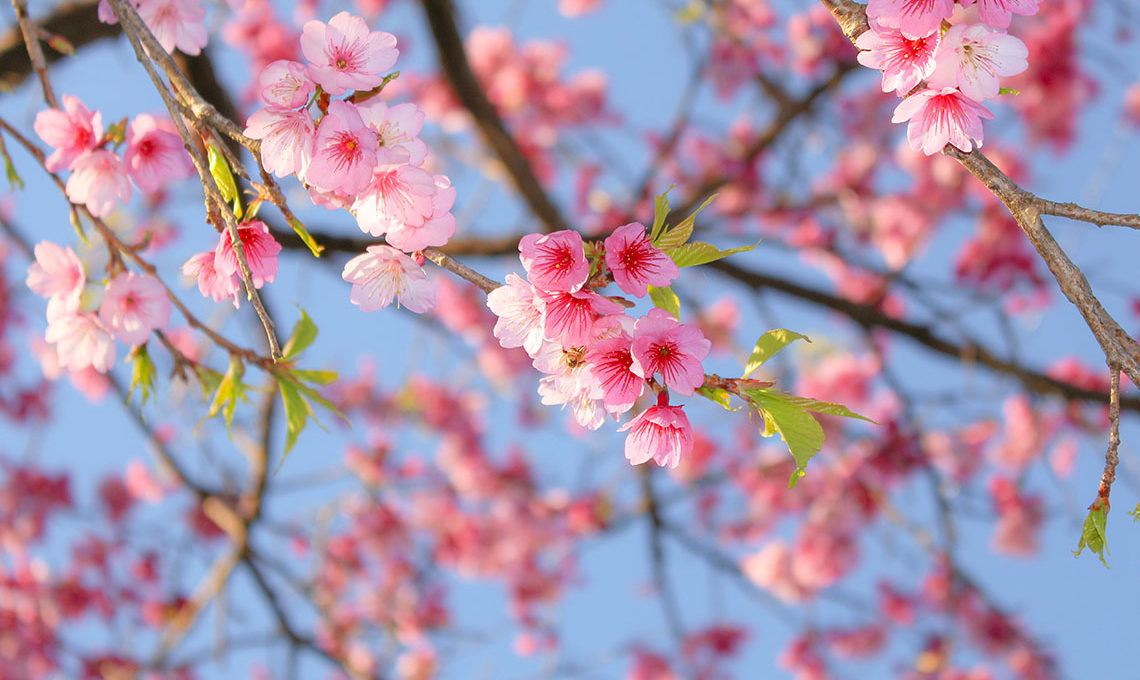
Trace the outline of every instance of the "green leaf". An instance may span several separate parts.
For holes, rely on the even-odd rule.
[[[660,195],[654,198],[654,219],[650,233],[651,241],[656,242],[662,230],[670,208],[667,196],[672,187],[672,185]]]
[[[851,410],[842,404],[791,395],[781,395],[786,401],[797,405],[805,409],[816,413],[850,418],[862,420],[870,423],[877,424],[876,422]]]
[[[63,55],[71,57],[75,55],[75,49],[72,43],[62,36],[54,34],[49,34],[47,41],[50,47],[57,52]]]
[[[1098,556],[1106,568],[1109,566],[1104,555],[1108,550],[1106,532],[1107,517],[1109,509],[1107,502],[1099,497],[1089,508],[1089,512],[1083,526],[1078,548],[1073,554],[1078,557],[1085,547]]]
[[[679,319],[680,315],[680,302],[678,297],[670,287],[664,287],[660,288],[652,286],[648,286],[648,294],[655,307],[662,309],[671,313],[674,317]]]
[[[1020,90],[1015,89],[1003,87],[999,89],[999,95],[1011,95],[1015,96],[1020,94]]]
[[[323,407],[341,420],[346,424],[351,425],[351,423],[345,415],[331,402],[322,396],[318,391],[311,387],[302,384],[298,384],[298,388],[305,396],[314,401]],[[324,425],[322,425],[310,408],[310,414],[313,418],[324,430]]]
[[[819,452],[825,440],[825,435],[816,418],[802,407],[786,400],[781,395],[760,390],[749,390],[745,393],[762,412],[765,418],[766,429],[773,429],[780,434],[796,462],[797,472],[789,482],[791,488],[802,475],[799,471],[805,470],[810,459]]]
[[[294,359],[314,342],[318,334],[317,326],[312,321],[305,311],[301,309],[301,317],[294,326],[282,350],[283,359]]]
[[[282,460],[279,466],[284,463],[285,458],[293,447],[304,428],[311,413],[311,408],[300,393],[300,386],[288,377],[278,376],[277,379],[286,417],[286,440]]]
[[[231,169],[223,154],[213,142],[207,146],[209,169],[225,201],[233,203],[233,212],[238,219],[242,219],[242,211],[240,197]]]
[[[1138,503],[1136,507],[1127,513],[1132,517],[1135,522],[1140,522],[1140,503]]]
[[[25,183],[19,175],[12,160],[4,146],[0,143],[0,154],[2,154],[7,178],[11,190],[24,189]]]
[[[217,390],[223,378],[222,374],[199,364],[195,366],[195,371],[202,389],[203,394],[203,398],[207,398]]]
[[[675,21],[681,26],[685,26],[699,20],[704,16],[706,9],[705,3],[700,0],[691,0],[685,6],[680,8],[675,11],[674,16]]]
[[[205,418],[211,418],[222,412],[228,433],[231,426],[233,417],[238,401],[247,402],[246,387],[240,378],[244,375],[244,364],[235,356],[231,356],[230,366],[220,381]]]
[[[336,381],[339,375],[334,371],[292,369],[291,373],[300,380],[311,384],[326,385]]]
[[[136,386],[141,387],[141,393],[140,406],[146,403],[155,387],[155,367],[144,344],[136,347],[132,353],[131,359],[132,363],[132,375],[127,395],[128,404]]]
[[[690,242],[666,252],[680,268],[704,264],[718,260],[737,253],[750,251],[755,248],[757,244],[722,250],[710,244],[701,242]]]
[[[693,233],[696,217],[718,196],[714,194],[707,199],[690,215],[684,220],[661,235],[655,243],[658,248],[664,251],[675,249],[685,244]]]
[[[292,216],[288,219],[289,225],[309,249],[314,256],[319,258],[323,254],[324,247],[318,244],[303,224],[296,217]]]
[[[744,375],[742,377],[747,378],[769,359],[793,341],[800,339],[810,343],[811,339],[804,335],[784,329],[774,329],[761,336],[757,341],[746,363]]]
[[[731,411],[739,410],[739,407],[734,409],[731,405],[731,394],[724,389],[701,386],[695,391],[700,395],[720,405],[725,409]]]

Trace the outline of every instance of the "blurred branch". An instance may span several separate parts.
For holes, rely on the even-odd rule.
[[[55,7],[52,12],[42,19],[32,19],[30,23],[41,35],[48,34],[61,38],[77,50],[100,40],[121,35],[120,26],[105,24],[99,21],[97,15],[98,0],[82,0],[78,2],[64,2]],[[10,87],[15,87],[33,73],[33,65],[25,46],[23,35],[19,26],[15,26],[0,35],[0,82]],[[63,58],[64,54],[53,49],[43,54],[48,65]]]
[[[569,228],[567,222],[535,175],[530,163],[523,153],[474,75],[467,58],[464,44],[456,23],[456,10],[452,0],[420,0],[436,46],[441,71],[458,99],[471,115],[485,143],[503,165],[516,189],[534,214],[542,223],[545,231],[550,232]]]

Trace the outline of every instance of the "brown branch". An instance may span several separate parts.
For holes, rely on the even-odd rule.
[[[47,33],[60,37],[78,49],[100,40],[118,36],[121,31],[119,26],[101,23],[97,16],[97,0],[82,0],[78,2],[61,3],[52,13],[41,19],[31,21],[38,33]],[[0,36],[0,82],[9,87],[15,87],[33,73],[33,65],[26,48],[20,27],[16,26]],[[50,49],[43,55],[47,65],[59,60],[65,55]]]
[[[1122,226],[1140,230],[1140,214],[1128,214],[1112,213],[1089,209],[1072,202],[1061,203],[1038,198],[1038,209],[1041,214],[1064,217],[1093,224],[1099,226]]]
[[[15,11],[19,28],[25,44],[32,68],[36,74],[40,82],[45,102],[52,108],[59,108],[59,104],[51,87],[44,55],[40,41],[39,28],[32,23],[28,14],[25,0],[11,0]]]
[[[492,103],[488,99],[470,67],[463,42],[456,25],[455,8],[452,0],[420,0],[434,40],[441,69],[455,95],[471,115],[485,143],[503,165],[516,189],[547,232],[568,229],[568,223],[536,177],[529,161],[524,155]]]

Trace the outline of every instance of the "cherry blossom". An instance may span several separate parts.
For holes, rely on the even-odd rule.
[[[172,52],[176,48],[188,55],[198,55],[207,42],[205,11],[199,0],[140,0],[138,7],[139,15],[155,35],[155,37],[167,52]]]
[[[74,203],[85,205],[96,218],[107,217],[119,204],[128,202],[131,195],[130,179],[118,156],[112,152],[100,149],[87,152],[71,163],[72,173],[66,184],[67,197]]]
[[[199,289],[202,295],[219,302],[226,299],[231,299],[235,308],[239,307],[240,280],[236,271],[225,275],[215,268],[215,251],[207,251],[193,256],[182,267],[182,272],[187,276],[195,278]]]
[[[538,290],[538,299],[542,304],[544,331],[545,337],[556,339],[567,347],[585,345],[592,336],[595,319],[604,315],[621,313],[625,309],[619,304],[591,291],[559,292],[549,292]]]
[[[257,220],[239,225],[237,230],[243,246],[244,255],[249,267],[254,286],[260,289],[263,284],[274,280],[278,269],[277,256],[282,247],[273,237],[268,228],[263,222]],[[240,270],[229,229],[223,229],[215,250],[214,268],[220,277],[239,274]]]
[[[937,31],[925,36],[909,38],[896,29],[887,28],[873,22],[868,30],[861,34],[855,44],[861,51],[858,56],[859,64],[883,71],[882,88],[884,92],[894,91],[901,96],[908,93],[932,73],[936,65],[935,57],[941,43],[941,33]]]
[[[282,59],[270,63],[263,69],[258,77],[258,93],[262,101],[269,106],[287,109],[294,109],[305,104],[315,91],[315,84],[310,78],[304,65],[294,61]]]
[[[127,133],[127,145],[123,159],[131,178],[144,192],[153,193],[160,189],[165,182],[172,179],[183,179],[194,174],[194,168],[180,137],[169,119],[161,119],[149,114],[140,114],[132,121]]]
[[[313,121],[308,112],[271,107],[256,111],[248,118],[244,134],[254,139],[262,140],[261,151],[261,159],[264,167],[278,177],[283,177],[294,174],[304,176],[312,159],[315,139],[315,131]]]
[[[119,340],[128,345],[138,345],[146,342],[153,330],[161,329],[170,321],[171,303],[161,282],[149,274],[138,275],[133,272],[121,272],[107,284],[103,301],[99,310],[99,318],[114,334]]]
[[[570,230],[563,230],[548,234],[529,234],[520,239],[519,248],[521,261],[528,274],[528,279],[538,288],[545,291],[576,292],[585,284],[589,271],[589,266],[586,260],[582,238],[578,233]]]
[[[394,248],[384,245],[374,245],[367,248],[366,253],[356,256],[347,262],[342,273],[342,278],[353,285],[349,299],[364,312],[376,311],[389,305],[395,299],[402,306],[416,313],[425,313],[435,306],[436,293],[422,268],[407,255]]]
[[[437,203],[441,205],[446,202],[447,196],[441,197],[442,202],[436,201],[440,190],[433,175],[420,168],[405,164],[378,168],[372,174],[371,182],[361,191],[352,205],[352,211],[361,230],[374,236],[379,236],[398,231],[397,240],[405,239],[410,242],[424,238],[415,236],[413,229],[424,227],[435,216]],[[428,240],[442,241],[431,245],[442,245],[451,234],[441,235],[435,238],[425,235]],[[441,213],[440,218],[451,208],[449,203]],[[454,200],[454,190],[449,190],[450,199]]]
[[[942,21],[950,18],[953,10],[954,0],[869,0],[866,9],[868,18],[886,27],[896,28],[906,37],[913,39],[929,36],[940,28]]]
[[[63,110],[49,109],[39,112],[35,117],[34,129],[38,136],[55,150],[45,159],[45,166],[49,171],[56,172],[69,168],[79,156],[97,147],[103,134],[102,116],[98,111],[90,112],[78,98],[65,93],[62,97]]]
[[[631,353],[632,338],[625,334],[601,340],[593,344],[586,357],[603,390],[603,402],[607,411],[618,414],[628,411],[642,394],[646,386],[645,379],[632,371],[633,357]]]
[[[605,253],[605,262],[613,274],[615,281],[622,290],[637,297],[646,296],[648,286],[663,287],[667,286],[680,275],[680,270],[670,257],[654,246],[645,231],[645,227],[638,223],[630,223],[618,228],[604,241]]]
[[[1024,43],[1017,38],[979,24],[970,25],[958,24],[948,29],[942,40],[942,46],[937,57],[937,65],[926,81],[931,88],[957,87],[967,97],[980,102],[997,96],[1000,88],[999,78],[1018,74],[1026,70],[1028,51]]]
[[[1013,14],[1024,15],[1032,15],[1037,13],[1040,0],[978,0],[979,15],[982,21],[993,28],[1004,29],[1009,27]],[[974,0],[961,0],[961,5],[968,8],[974,4]]]
[[[660,372],[664,382],[672,389],[684,395],[690,395],[704,383],[705,377],[701,363],[711,350],[711,344],[696,327],[682,324],[668,312],[655,308],[636,322],[631,349],[633,360],[630,371],[643,378],[649,378]]]
[[[427,145],[417,137],[424,124],[425,114],[416,104],[409,102],[389,106],[386,102],[377,99],[370,99],[357,107],[359,113],[366,125],[378,135],[381,149],[387,151],[383,163],[407,163],[414,166],[421,166],[427,155]]]
[[[56,300],[63,308],[73,311],[77,309],[86,283],[86,275],[82,263],[70,247],[61,247],[49,241],[42,241],[34,247],[35,261],[29,266],[26,285],[38,295]]]
[[[647,409],[622,426],[618,431],[629,431],[625,444],[625,456],[632,465],[639,465],[651,459],[660,466],[665,467],[676,468],[682,458],[691,453],[693,446],[693,437],[691,425],[681,406],[672,406],[665,404],[658,404]]]
[[[993,114],[982,105],[967,97],[954,88],[947,87],[940,90],[926,89],[906,99],[896,107],[892,119],[894,123],[908,121],[908,142],[911,148],[929,155],[937,154],[948,144],[952,144],[959,149],[967,152],[973,149],[975,144],[981,146],[983,135],[981,120],[993,118]]]
[[[503,348],[521,347],[532,357],[536,354],[544,339],[544,330],[541,310],[535,300],[535,287],[511,272],[505,277],[506,285],[496,288],[487,295],[487,307],[498,316],[493,332]]]
[[[50,319],[45,335],[47,342],[55,344],[60,366],[71,371],[79,371],[91,367],[103,374],[109,371],[114,364],[115,352],[115,345],[113,336],[94,314],[69,312]]]
[[[362,190],[369,184],[377,159],[378,140],[375,134],[366,127],[354,105],[340,100],[335,100],[329,103],[328,114],[323,117],[317,129],[312,159],[305,173],[305,180],[310,184],[324,191],[336,191],[353,194]]]
[[[332,17],[327,25],[314,19],[304,24],[300,47],[309,63],[309,72],[312,78],[328,93],[335,96],[344,94],[349,90],[369,90],[383,83],[383,73],[395,64],[398,54],[395,37],[388,33],[378,31],[370,32],[365,21],[346,12],[342,12]]]

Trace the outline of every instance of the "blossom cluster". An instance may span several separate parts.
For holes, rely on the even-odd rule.
[[[168,52],[173,52],[175,48],[189,55],[198,55],[208,42],[207,26],[205,19],[205,9],[200,0],[130,0],[141,18],[164,49]],[[98,7],[98,17],[103,23],[116,24],[117,18],[108,0],[100,0]],[[234,0],[230,0],[230,5],[235,6]]]
[[[265,66],[258,79],[258,95],[265,106],[249,116],[244,134],[260,141],[262,166],[279,177],[294,175],[308,187],[313,202],[329,209],[348,208],[365,234],[385,238],[389,245],[374,245],[347,263],[342,278],[353,284],[351,300],[365,311],[380,309],[394,300],[418,313],[432,308],[435,295],[420,265],[410,254],[445,244],[457,228],[451,210],[457,195],[448,178],[424,168],[429,149],[419,136],[425,116],[414,103],[389,105],[375,97],[389,80],[384,74],[397,60],[396,37],[386,32],[369,30],[365,20],[341,11],[326,24],[313,19],[304,25],[299,45],[308,64],[280,59]]]
[[[72,249],[44,241],[34,247],[35,261],[30,265],[26,282],[31,291],[48,299],[46,341],[54,347],[59,367],[75,372],[92,370],[105,374],[114,364],[116,339],[129,346],[143,345],[154,330],[163,328],[170,321],[171,303],[161,282],[152,275],[119,270],[101,289],[87,286],[87,274],[81,261]]]
[[[1028,68],[1028,50],[1021,40],[1006,33],[1013,14],[1032,15],[1038,11],[1038,0],[977,0],[977,14],[981,22],[951,21],[966,14],[955,14],[955,1],[949,0],[916,3],[910,0],[870,0],[867,9],[870,29],[858,37],[856,44],[862,51],[858,57],[860,64],[883,71],[882,90],[906,97],[895,109],[891,122],[908,122],[908,143],[912,149],[930,155],[940,152],[948,143],[968,152],[983,142],[982,119],[991,119],[994,115],[981,103],[1001,94],[1001,78],[1019,74]],[[975,4],[974,0],[962,0],[957,7],[962,10]]]
[[[631,410],[648,386],[658,391],[657,402],[620,428],[629,432],[624,453],[631,463],[640,464],[652,458],[658,465],[674,467],[693,447],[692,429],[681,406],[669,405],[669,390],[690,396],[706,381],[702,363],[712,345],[697,327],[680,323],[671,313],[657,307],[636,319],[627,314],[624,298],[601,295],[593,290],[611,279],[628,295],[644,298],[650,286],[664,287],[680,275],[677,263],[654,245],[642,224],[630,223],[615,230],[604,242],[590,245],[594,257],[588,257],[584,242],[576,231],[526,235],[519,243],[520,258],[528,278],[509,273],[506,284],[488,294],[487,306],[499,317],[493,333],[504,348],[522,347],[533,360],[533,366],[544,375],[537,388],[543,404],[570,406],[579,425],[590,430],[600,427],[607,413],[616,416]]]
[[[132,193],[131,180],[147,194],[155,194],[161,191],[167,181],[186,178],[193,173],[193,167],[180,137],[169,119],[141,113],[123,131],[105,131],[101,112],[89,110],[76,96],[62,95],[62,110],[53,108],[38,112],[33,127],[38,136],[54,150],[43,163],[50,172],[72,171],[66,183],[66,196],[74,203],[84,205],[95,218],[107,217],[119,204],[128,202]],[[121,157],[114,149],[124,142],[126,146]]]

